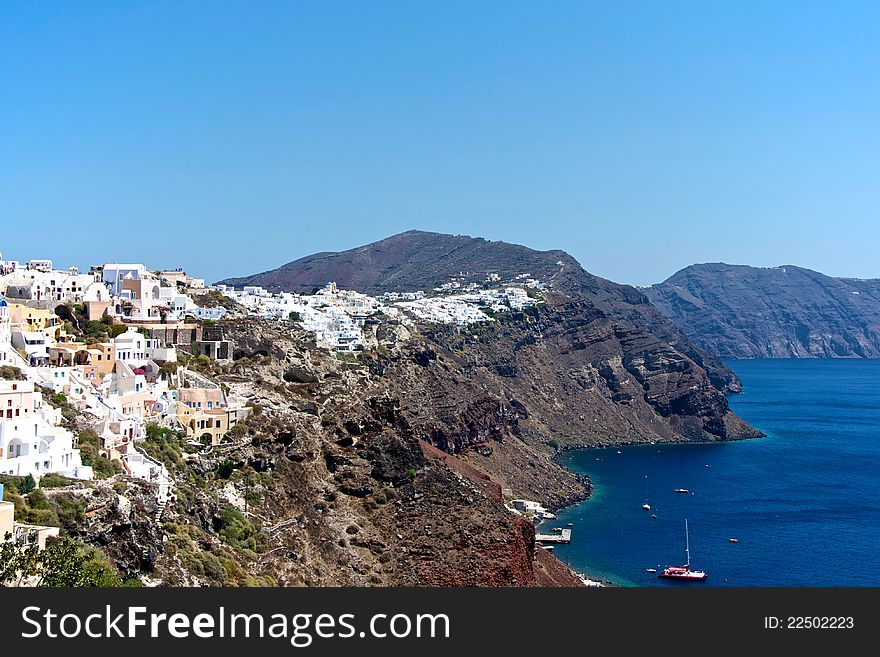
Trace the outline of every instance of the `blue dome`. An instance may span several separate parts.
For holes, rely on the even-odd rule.
[[[8,305],[6,301],[4,299],[0,299],[0,307],[5,307]]]

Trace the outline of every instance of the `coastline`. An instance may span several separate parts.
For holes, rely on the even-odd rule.
[[[623,447],[639,447],[678,446],[691,444],[695,446],[740,442],[771,437],[767,432],[757,429],[757,435],[716,441],[692,441],[688,440],[652,441],[643,441],[627,440],[610,444],[568,444],[557,447],[552,457],[555,462],[578,478],[585,487],[586,494],[547,507],[555,514],[591,500],[596,492],[596,485],[588,473],[574,471],[561,457],[568,452],[586,452],[596,450],[617,449]],[[614,573],[606,573],[592,566],[576,568],[570,563],[554,553],[555,557],[577,574],[597,583],[587,586],[608,587],[619,587],[638,586],[627,579]],[[557,521],[543,520],[536,524],[536,529],[546,524],[551,525]]]

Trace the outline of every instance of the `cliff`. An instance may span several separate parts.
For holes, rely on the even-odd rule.
[[[836,278],[795,266],[765,268],[720,264],[700,264],[683,269],[662,283],[642,290],[658,309],[703,348],[725,358],[854,357],[869,358],[880,357],[880,281]]]
[[[633,287],[614,283],[590,274],[570,255],[561,250],[538,251],[519,245],[470,237],[412,230],[360,247],[342,252],[314,254],[288,263],[276,269],[249,276],[225,279],[222,283],[235,286],[258,285],[277,291],[309,292],[332,279],[342,289],[351,289],[373,295],[389,292],[429,290],[455,277],[462,282],[481,282],[493,274],[508,280],[525,273],[548,284],[552,290],[580,302],[623,330],[645,334],[650,341],[666,345],[696,366],[694,370],[705,374],[718,389],[727,392],[739,392],[741,385],[736,375],[714,355],[701,349],[653,306],[643,294]]]
[[[236,340],[239,353],[234,363],[202,365],[200,372],[223,386],[233,398],[245,399],[254,411],[224,444],[208,449],[194,448],[169,430],[153,430],[141,446],[168,466],[174,497],[158,520],[154,485],[118,474],[110,479],[56,489],[49,498],[60,509],[75,509],[59,514],[65,532],[106,552],[124,578],[139,578],[143,583],[173,586],[562,586],[581,585],[571,570],[535,546],[533,524],[505,510],[498,481],[460,458],[424,442],[422,429],[413,425],[405,406],[374,358],[348,362],[316,346],[312,337],[294,325],[251,319],[223,321],[223,329]],[[524,446],[521,454],[535,465],[530,480],[558,500],[581,499],[588,492],[582,482],[554,463],[550,455]],[[391,347],[389,357],[399,360],[398,369],[422,370],[409,347]]]

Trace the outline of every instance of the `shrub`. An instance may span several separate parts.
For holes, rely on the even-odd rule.
[[[182,466],[182,451],[181,440],[185,438],[185,434],[150,423],[145,426],[146,437],[143,446],[148,455],[162,462],[169,467]]]
[[[235,470],[236,467],[234,461],[227,459],[218,466],[216,470],[217,476],[223,479],[228,479],[232,474]]]
[[[179,366],[179,362],[170,361],[166,361],[160,368],[160,373],[165,375],[169,375],[174,373],[178,370]]]
[[[16,582],[22,572],[33,574],[36,578],[34,585],[48,587],[108,587],[120,585],[120,579],[115,569],[107,557],[99,548],[88,546],[66,537],[49,541],[45,550],[38,551],[35,545],[21,542],[8,542],[0,545],[0,561],[3,565],[12,564],[9,568],[0,568],[0,586],[8,582]]]
[[[2,366],[0,369],[0,379],[13,380],[25,380],[26,378],[22,373],[20,369],[16,367],[12,366]]]
[[[262,499],[262,495],[257,491],[250,490],[244,494],[244,499],[248,506],[253,507],[259,505]]]
[[[58,495],[53,498],[59,525],[67,529],[73,529],[82,525],[85,519],[85,512],[86,504],[80,497],[65,495]]]
[[[32,475],[28,474],[22,481],[19,487],[19,493],[23,495],[29,494],[36,489],[36,483]]]
[[[109,329],[109,334],[110,338],[114,338],[126,332],[127,327],[121,324],[112,324]]]
[[[50,396],[49,401],[50,405],[57,408],[63,406],[68,402],[66,397],[63,393],[59,392]]]
[[[257,534],[252,524],[234,507],[225,507],[221,513],[221,524],[218,532],[222,540],[235,549],[247,549],[255,552],[265,550],[265,537],[261,534]]]

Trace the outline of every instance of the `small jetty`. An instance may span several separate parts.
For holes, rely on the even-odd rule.
[[[571,542],[571,537],[572,529],[566,528],[557,533],[546,534],[536,533],[535,538],[535,542],[542,544],[567,544]]]

